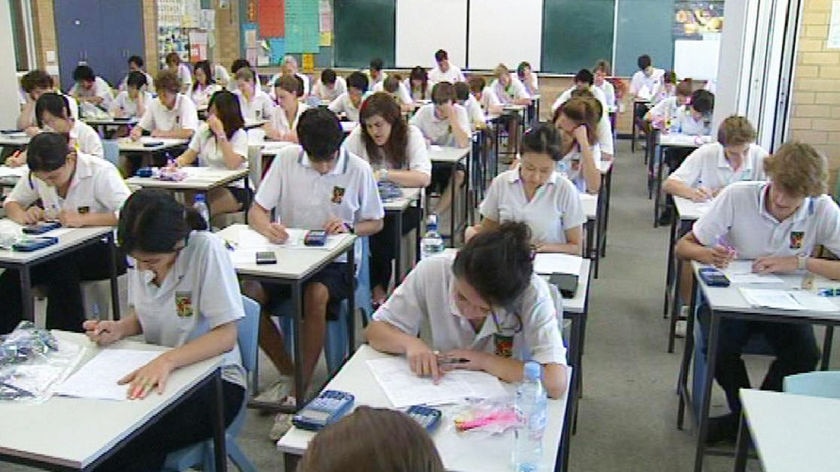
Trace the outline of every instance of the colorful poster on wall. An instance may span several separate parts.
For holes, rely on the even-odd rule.
[[[189,33],[190,61],[193,64],[199,61],[206,60],[208,59],[208,35],[206,32],[195,30],[191,30]]]
[[[693,1],[677,0],[675,3],[675,17],[673,33],[674,39],[689,39],[700,40],[704,39],[704,35],[721,33],[723,26],[724,4],[724,0],[700,1]]]
[[[160,28],[169,27],[181,27],[183,10],[182,9],[182,4],[180,0],[157,0],[158,21],[158,25]]]
[[[257,0],[246,0],[246,18],[249,23],[257,23],[257,16],[258,4]]]
[[[285,40],[284,38],[272,38],[267,40],[269,48],[269,58],[270,64],[281,64],[283,58],[286,53]]]
[[[266,38],[285,37],[285,0],[258,0],[258,19],[259,33],[261,37]]]
[[[200,26],[201,8],[201,4],[200,0],[183,0],[182,5],[182,21],[181,26],[185,28],[197,28]]]
[[[319,4],[310,0],[286,0],[286,46],[287,52],[296,53],[315,53],[319,52],[320,37],[319,24]]]
[[[177,52],[183,61],[190,61],[190,51],[188,30],[183,28],[175,27],[160,27],[158,30],[158,54],[162,61],[166,54],[170,52]]]
[[[327,47],[332,45],[333,27],[333,11],[329,0],[319,0],[319,27],[320,33],[319,42],[319,46]]]

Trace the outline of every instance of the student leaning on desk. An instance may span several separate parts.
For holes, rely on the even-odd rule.
[[[142,401],[148,394],[164,392],[170,374],[179,368],[222,354],[222,386],[224,422],[226,426],[232,422],[242,404],[246,381],[237,344],[237,321],[245,316],[237,278],[227,251],[219,238],[207,231],[206,224],[195,211],[178,203],[169,192],[158,189],[141,189],[130,196],[121,212],[117,236],[121,248],[132,258],[135,265],[128,273],[129,314],[118,321],[85,321],[84,327],[89,338],[101,345],[107,345],[128,337],[142,334],[145,342],[172,348],[119,381],[126,386],[128,399]],[[213,437],[213,410],[216,399],[214,383],[209,382],[190,395],[188,399],[166,413],[95,470],[102,471],[140,471],[161,470],[168,453]]]
[[[32,136],[40,132],[40,128],[38,128],[35,110],[37,100],[45,93],[50,92],[54,92],[67,98],[71,118],[79,120],[78,104],[74,98],[63,94],[61,91],[56,89],[52,78],[49,74],[42,70],[33,70],[24,75],[20,80],[21,86],[25,93],[26,97],[26,102],[22,107],[16,123],[17,128],[25,131],[27,135]]]
[[[600,102],[595,99],[587,92],[583,91],[584,95],[575,97],[564,103],[555,111],[553,121],[555,127],[560,131],[562,159],[557,162],[557,171],[573,182],[580,192],[595,194],[600,190],[601,178],[599,163],[602,158],[598,125],[602,111]]]
[[[149,131],[153,137],[169,138],[190,139],[198,128],[199,122],[195,104],[187,96],[180,93],[180,86],[178,77],[175,72],[164,70],[158,73],[155,79],[155,85],[158,95],[148,106],[138,125],[133,128],[130,134],[132,140],[138,140],[142,135],[143,131]]]
[[[835,254],[840,254],[840,209],[825,192],[828,176],[826,159],[808,144],[787,143],[765,161],[765,170],[770,182],[739,182],[726,187],[715,200],[712,207],[676,245],[677,257],[725,268],[734,258],[754,260],[752,270],[757,273],[783,273],[804,270],[835,280],[840,279],[840,261],[811,257],[816,247],[823,245]],[[819,354],[811,325],[721,319],[714,377],[724,390],[731,413],[711,419],[707,442],[732,441],[736,436],[741,407],[738,392],[740,388],[751,388],[741,353],[751,334],[762,332],[777,355],[762,384],[762,389],[781,391],[784,376],[814,370]],[[709,308],[703,304],[697,314],[705,338],[708,334]]]
[[[113,226],[118,222],[116,214],[130,193],[117,169],[108,161],[76,151],[68,145],[67,136],[57,133],[45,132],[34,137],[29,145],[29,174],[27,178],[21,178],[5,201],[4,208],[8,217],[17,223],[25,225],[47,220],[59,220],[64,227]],[[34,266],[31,270],[32,285],[46,285],[48,295],[47,314],[47,327],[79,332],[82,325],[84,310],[80,284],[82,280],[98,280],[110,277],[109,246],[99,243],[91,246],[73,251],[64,256]],[[18,275],[15,271],[7,270],[0,277],[0,333],[10,332],[21,319],[22,297],[33,294],[21,294]],[[43,203],[43,209],[34,204],[39,200]]]
[[[558,314],[547,283],[533,272],[533,258],[528,227],[523,223],[505,223],[494,231],[481,232],[468,242],[455,256],[443,255],[421,261],[392,295],[375,313],[365,335],[372,347],[380,351],[405,355],[413,372],[420,376],[429,376],[437,380],[452,368],[485,371],[507,382],[519,382],[523,375],[523,361],[533,360],[543,365],[543,382],[550,398],[559,398],[566,389],[566,350],[557,324]],[[417,334],[426,322],[431,328],[431,344],[426,344]]]

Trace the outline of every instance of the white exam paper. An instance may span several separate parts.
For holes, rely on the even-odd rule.
[[[582,261],[582,257],[568,254],[554,253],[540,253],[535,256],[534,265],[534,272],[538,274],[564,274],[579,275],[581,270]]]
[[[59,395],[83,398],[114,400],[127,400],[127,385],[118,385],[117,382],[124,377],[159,356],[162,352],[128,349],[105,348],[55,389],[54,394]]]

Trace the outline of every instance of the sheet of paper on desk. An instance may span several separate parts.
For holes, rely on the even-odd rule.
[[[568,254],[552,253],[540,253],[536,255],[534,262],[534,271],[538,274],[566,274],[579,275],[582,263],[582,257]]]
[[[113,348],[105,348],[55,389],[55,394],[82,398],[113,400],[126,400],[127,386],[116,384],[120,379],[159,356],[161,353],[157,351],[151,351]]]
[[[757,274],[752,271],[752,267],[753,261],[749,260],[733,260],[723,272],[732,284],[741,285],[768,284],[783,285],[784,281],[779,277],[773,274]]]
[[[762,307],[782,310],[828,312],[839,312],[840,308],[829,299],[825,297],[821,297],[813,293],[799,290],[780,290],[745,288],[741,287],[739,290],[749,304],[755,307]]]
[[[0,177],[22,177],[26,176],[29,171],[28,166],[11,167],[7,166],[0,166]]]
[[[507,393],[498,378],[484,372],[460,370],[446,373],[436,385],[430,378],[422,378],[417,376],[411,371],[407,360],[403,357],[390,357],[379,359],[368,360],[367,364],[379,384],[395,408],[402,408],[417,404],[437,405],[457,402],[465,398],[493,398],[506,396]]]
[[[293,228],[285,228],[289,236],[285,243],[277,245],[270,243],[268,239],[257,232],[249,228],[244,228],[239,231],[237,253],[240,250],[271,250],[275,248],[311,249],[320,250],[331,250],[338,246],[342,239],[341,235],[328,235],[326,242],[323,246],[306,246],[304,243],[305,236],[308,230]]]

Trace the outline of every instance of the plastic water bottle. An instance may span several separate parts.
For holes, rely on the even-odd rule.
[[[427,229],[421,241],[421,259],[425,259],[443,252],[445,248],[443,239],[438,230],[437,221],[437,215],[432,214],[428,217],[426,225]]]
[[[541,367],[537,362],[530,361],[525,364],[524,371],[524,379],[517,388],[515,400],[515,410],[520,425],[515,431],[513,458],[514,470],[518,472],[536,472],[540,470],[540,464],[542,456],[542,440],[547,418],[547,394],[541,382]]]
[[[193,207],[201,216],[204,220],[208,228],[210,228],[210,215],[208,207],[206,203],[206,198],[204,194],[197,194],[194,199]]]

